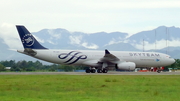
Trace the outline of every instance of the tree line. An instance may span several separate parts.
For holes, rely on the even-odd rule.
[[[0,64],[0,71],[6,71],[5,67],[11,67],[10,71],[67,71],[65,72],[76,70],[84,70],[88,67],[80,66],[73,66],[65,65],[55,64],[51,64],[47,65],[43,64],[39,61],[38,60],[34,62],[32,61],[24,61],[26,60],[21,61],[17,61],[17,63],[15,60],[11,60],[7,61],[7,60],[5,61],[1,61]]]
[[[85,70],[87,68],[89,67],[83,66],[74,66],[55,64],[45,65],[43,64],[39,61],[38,60],[34,62],[32,61],[24,61],[26,60],[18,61],[16,62],[15,60],[11,60],[7,61],[8,60],[4,61],[1,61],[0,64],[0,71],[6,71],[8,70],[4,68],[6,67],[10,67],[12,68],[8,71],[67,71],[65,72],[76,70]],[[176,68],[180,68],[180,59],[175,59],[176,61],[175,63],[169,66],[167,66],[166,65],[165,70],[168,70],[168,68],[172,68],[172,69]]]

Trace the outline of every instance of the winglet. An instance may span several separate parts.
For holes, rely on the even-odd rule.
[[[110,54],[110,53],[106,48],[105,53],[106,54]]]
[[[16,25],[16,27],[18,31],[20,37],[24,48],[27,49],[25,48],[34,49],[48,49],[44,47],[33,37],[33,36],[24,26],[20,25]]]

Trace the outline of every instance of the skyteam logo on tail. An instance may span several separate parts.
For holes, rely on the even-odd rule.
[[[32,46],[34,43],[34,37],[30,34],[26,34],[22,39],[22,43],[27,46]]]
[[[72,51],[68,53],[63,53],[58,56],[60,60],[61,59],[65,59],[67,60],[63,63],[69,64],[73,64],[77,62],[77,61],[81,59],[85,59],[88,57],[86,55],[82,55],[81,52],[73,51]]]

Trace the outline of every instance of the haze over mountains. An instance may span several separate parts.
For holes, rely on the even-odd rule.
[[[37,32],[32,33],[42,45],[48,48],[55,49],[62,49],[81,50],[85,50],[89,49],[94,50],[102,50],[107,49],[110,51],[144,51],[155,51],[159,52],[166,53],[172,56],[173,58],[180,59],[180,28],[174,27],[170,27],[160,26],[158,28],[146,31],[144,31],[134,34],[130,37],[128,33],[116,32],[109,33],[103,32],[93,33],[73,32],[67,31],[69,30],[59,28],[55,29],[43,29]],[[33,58],[32,58],[16,52],[16,51],[9,50],[10,48],[8,44],[7,45],[4,38],[0,36],[0,60],[38,60]],[[14,42],[14,45],[21,44],[19,39],[15,38],[17,42]],[[19,34],[16,32],[12,33],[15,34]]]

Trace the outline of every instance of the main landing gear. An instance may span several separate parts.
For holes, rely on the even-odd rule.
[[[157,68],[157,73],[161,73],[163,69],[160,67]]]
[[[92,69],[87,68],[89,69],[86,69],[86,73],[95,73],[97,71],[97,73],[107,73],[108,71],[106,68],[102,69],[98,69],[96,70],[95,68],[90,68]]]
[[[157,70],[157,73],[161,73],[161,70]]]

